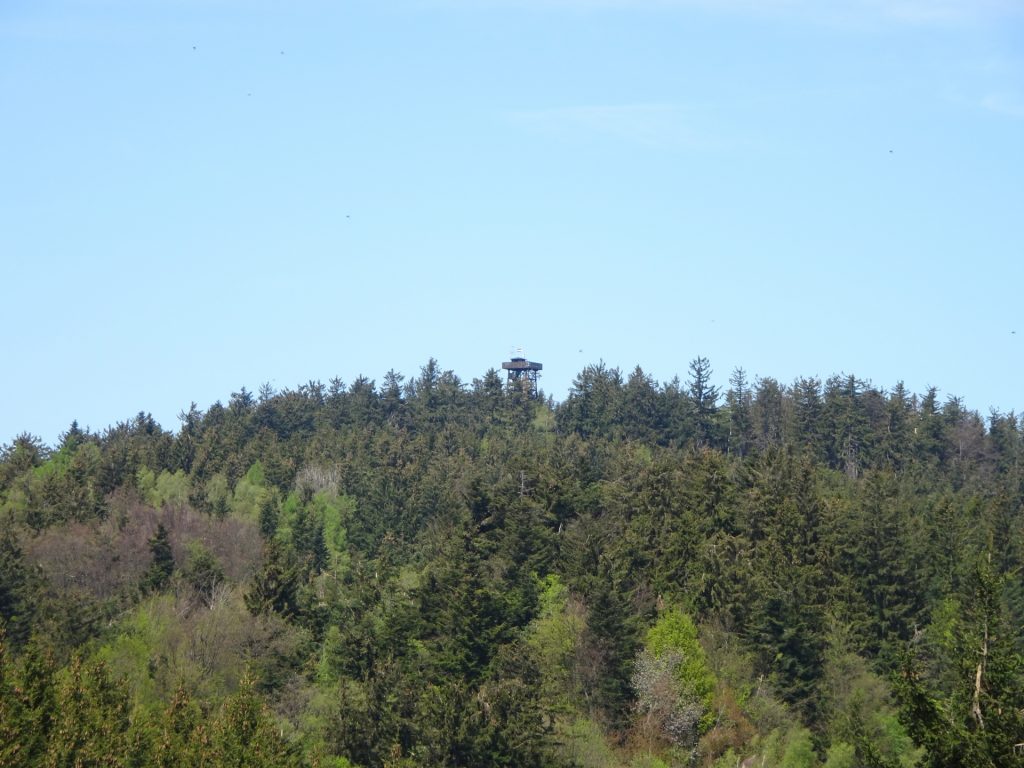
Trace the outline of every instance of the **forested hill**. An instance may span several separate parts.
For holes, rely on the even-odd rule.
[[[176,433],[143,414],[96,435],[72,425],[53,449],[23,434],[0,455],[0,613],[0,766],[565,766],[870,767],[1024,766],[1024,584],[1024,424],[1012,413],[981,416],[956,399],[876,388],[850,375],[783,383],[734,373],[725,392],[712,387],[709,361],[698,357],[684,382],[658,383],[638,368],[627,375],[599,364],[582,370],[563,404],[531,399],[492,370],[468,385],[432,360],[410,381],[391,371],[379,386],[368,379],[232,394],[227,404],[183,413]]]

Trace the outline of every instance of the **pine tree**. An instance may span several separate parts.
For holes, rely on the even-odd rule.
[[[251,589],[246,594],[244,599],[249,611],[255,615],[273,611],[287,618],[295,616],[298,612],[298,592],[301,576],[300,567],[290,547],[275,540],[271,540],[264,545],[262,566],[254,577]]]
[[[261,536],[266,540],[272,539],[276,535],[279,521],[279,500],[276,493],[269,493],[260,501],[259,520],[259,528]]]
[[[813,461],[819,461],[822,457],[822,422],[823,406],[821,398],[821,383],[818,378],[799,378],[793,386],[794,418],[797,435],[796,439],[805,447]]]
[[[596,698],[612,728],[617,730],[623,728],[626,723],[631,697],[631,674],[637,646],[636,630],[631,623],[624,599],[615,585],[610,568],[603,564],[596,579],[588,603],[587,634],[599,660],[597,671]]]
[[[746,455],[749,450],[753,440],[753,425],[751,409],[752,397],[745,370],[741,367],[737,367],[730,377],[730,388],[726,394],[726,400],[729,417],[729,437],[727,447],[729,453],[742,457]]]
[[[716,416],[718,408],[719,389],[711,384],[712,369],[708,359],[699,356],[689,363],[690,378],[688,382],[688,394],[693,410],[698,444],[709,446],[715,445],[717,441],[717,433]]]
[[[15,647],[20,645],[27,639],[34,611],[34,602],[31,589],[32,581],[29,570],[24,563],[22,551],[16,538],[10,530],[0,531],[0,631],[6,632],[8,640]]]
[[[835,537],[839,570],[858,591],[856,626],[871,657],[881,655],[889,662],[893,661],[892,652],[911,637],[915,623],[922,620],[923,600],[922,578],[907,526],[905,505],[898,496],[897,487],[889,474],[875,470],[865,478],[861,494],[848,514],[838,521]]]
[[[104,766],[119,767],[129,765],[131,720],[129,716],[131,709],[129,694],[125,685],[111,679],[106,666],[101,663],[86,664],[77,653],[73,658],[65,676],[58,686],[54,706],[54,720],[49,736],[44,764],[49,768],[77,768],[81,766]]]
[[[959,766],[966,768],[987,768],[1015,765],[1020,761],[1015,749],[1024,733],[1024,660],[1016,649],[1002,600],[1002,580],[992,568],[990,555],[980,559],[968,583],[962,611],[948,637],[939,638],[937,642],[949,644],[957,668],[953,687],[947,691],[938,690],[926,675],[922,660],[911,653],[906,655],[894,687],[901,710],[901,719],[916,742],[927,749],[925,763],[932,768]]]
[[[326,570],[329,560],[329,554],[324,535],[324,523],[310,503],[303,503],[298,509],[292,525],[292,547],[298,557],[308,573],[314,575]]]
[[[158,768],[177,768],[181,766],[213,766],[213,758],[210,734],[201,710],[191,699],[183,687],[179,685],[165,711],[160,724],[154,762]]]
[[[148,544],[153,560],[150,566],[143,576],[141,585],[143,592],[154,592],[160,590],[169,583],[175,568],[175,562],[171,545],[169,533],[162,523],[160,523],[154,536],[149,540]]]
[[[748,532],[757,549],[753,581],[757,588],[756,594],[747,598],[750,613],[748,632],[758,649],[765,668],[771,672],[784,700],[796,707],[811,723],[816,715],[819,692],[817,688],[824,667],[824,636],[827,583],[824,564],[830,558],[822,536],[821,511],[810,465],[784,451],[772,451],[764,456],[756,468],[749,501]]]
[[[299,763],[280,734],[266,705],[256,691],[254,679],[247,674],[241,681],[239,691],[225,701],[218,716],[213,725],[211,736],[211,750],[217,768],[291,768]]]
[[[224,572],[216,557],[199,542],[193,542],[190,546],[189,559],[182,573],[183,579],[209,607],[212,603],[213,597],[216,587],[224,581]]]

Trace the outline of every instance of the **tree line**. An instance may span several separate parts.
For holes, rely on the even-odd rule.
[[[193,403],[172,432],[143,412],[98,434],[71,425],[52,448],[24,433],[0,451],[0,745],[0,765],[622,766],[829,766],[1000,766],[1024,763],[1024,583],[1023,424],[1013,412],[978,415],[957,398],[878,387],[849,374],[784,383],[735,370],[724,392],[712,384],[711,362],[698,356],[685,377],[660,384],[638,367],[627,375],[602,363],[583,368],[561,404],[505,383],[495,369],[467,383],[432,359],[412,379],[390,370],[381,380],[311,382],[285,391],[243,389],[202,412]]]

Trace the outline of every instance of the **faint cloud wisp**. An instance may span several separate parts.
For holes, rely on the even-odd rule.
[[[995,19],[1006,16],[1022,14],[1022,7],[1020,3],[1007,0],[865,0],[861,0],[861,4],[895,20],[912,24],[952,23],[973,20]]]
[[[640,103],[619,105],[587,105],[507,112],[507,118],[513,123],[536,132],[571,137],[587,134],[596,137],[606,137],[630,143],[661,149],[711,148],[721,146],[722,141],[708,134],[695,130],[688,111],[677,105],[662,103]]]
[[[1024,100],[1020,96],[1005,92],[1003,93],[990,93],[981,100],[981,106],[991,112],[1020,119],[1024,119]]]
[[[841,23],[868,24],[882,20],[912,25],[946,24],[999,19],[1012,16],[1024,16],[1024,4],[1017,0],[839,0],[824,3],[819,0],[425,0],[433,3],[465,8],[517,7],[527,9],[591,11],[608,10],[698,10],[706,12],[771,17],[778,16],[832,24]]]

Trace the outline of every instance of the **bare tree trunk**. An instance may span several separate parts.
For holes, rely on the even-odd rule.
[[[980,730],[984,730],[984,722],[981,710],[980,701],[983,674],[988,651],[988,628],[986,622],[984,630],[983,641],[981,651],[981,658],[976,668],[975,683],[972,706],[972,714],[978,724]]]

